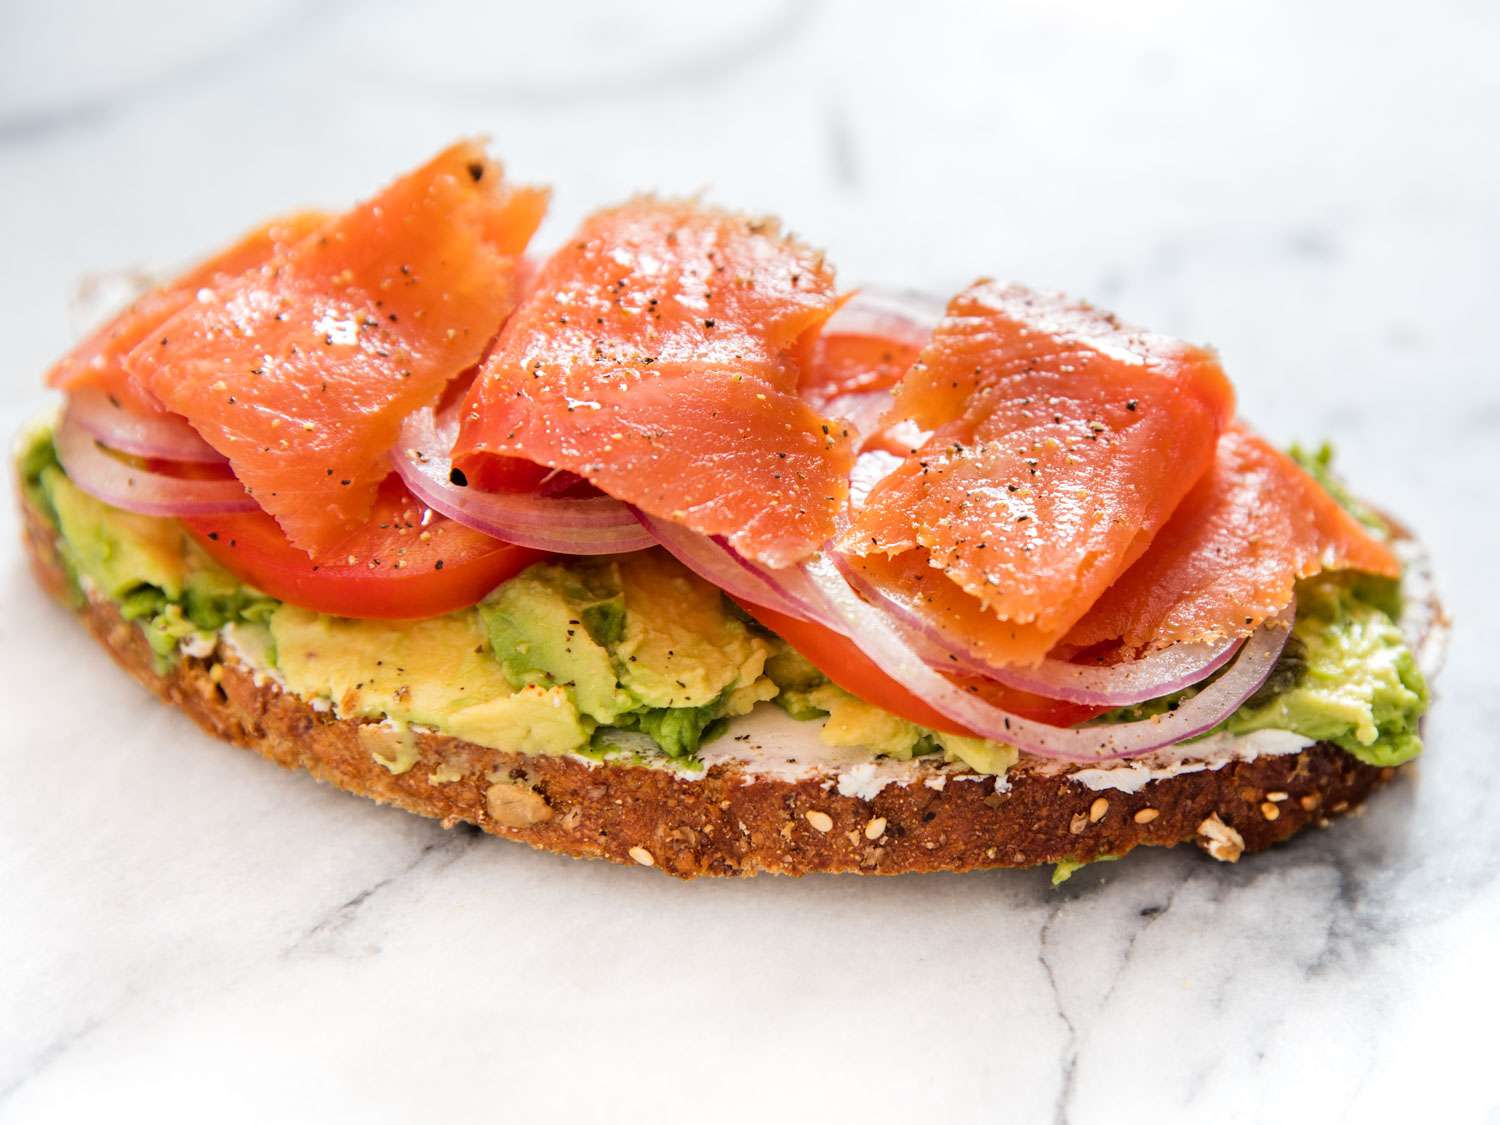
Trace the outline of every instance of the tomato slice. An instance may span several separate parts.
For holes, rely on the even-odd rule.
[[[952,722],[878,668],[848,637],[815,623],[793,618],[766,608],[736,599],[743,609],[783,639],[839,687],[864,700],[925,728],[974,737],[973,733]],[[962,686],[974,688],[987,702],[1029,719],[1059,726],[1069,726],[1096,716],[1107,710],[1031,694],[985,680],[965,679]]]
[[[418,501],[393,473],[382,483],[368,524],[346,544],[337,563],[315,564],[305,552],[291,544],[272,517],[261,511],[182,519],[194,539],[214,558],[238,576],[271,596],[305,608],[342,616],[387,619],[411,619],[438,615],[473,605],[503,581],[546,555],[542,552],[497,540],[433,512]]]

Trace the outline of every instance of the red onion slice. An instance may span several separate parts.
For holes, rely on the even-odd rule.
[[[1209,731],[1238,709],[1266,680],[1287,639],[1295,609],[1289,605],[1278,617],[1262,626],[1240,648],[1237,659],[1224,674],[1173,710],[1144,720],[1092,727],[1063,728],[1040,723],[993,706],[956,685],[931,668],[884,612],[861,599],[826,555],[817,556],[802,565],[844,625],[842,629],[881,670],[952,721],[982,737],[1011,745],[1037,756],[1078,762],[1103,761],[1137,756]]]
[[[817,622],[837,631],[842,628],[804,572],[797,567],[780,570],[764,567],[741,556],[719,537],[707,537],[675,523],[632,508],[638,519],[660,545],[692,571],[730,596],[795,618]]]
[[[153,416],[133,414],[116,405],[107,392],[97,388],[81,388],[69,393],[68,411],[76,424],[110,448],[140,457],[195,463],[224,463],[226,458],[206,442],[180,415],[164,413]]]
[[[736,561],[781,593],[796,609],[793,615],[818,624],[837,632],[842,632],[842,621],[801,566],[776,569],[736,554]]]
[[[64,412],[53,436],[58,458],[71,481],[88,494],[111,505],[128,511],[157,516],[195,516],[254,510],[257,505],[237,479],[208,480],[180,478],[137,467],[108,454],[95,438],[73,417],[71,404]]]
[[[399,441],[391,456],[394,467],[412,493],[436,511],[467,526],[507,542],[559,554],[590,555],[626,553],[653,546],[655,541],[624,503],[606,496],[585,498],[547,497],[531,493],[490,493],[452,483],[450,452],[457,427],[453,420],[441,426],[429,407],[411,414],[404,423]]]
[[[1015,689],[1080,704],[1114,707],[1126,706],[1167,696],[1202,681],[1229,661],[1240,643],[1238,638],[1198,644],[1179,644],[1138,659],[1108,666],[1085,665],[1049,658],[1037,667],[1026,668],[992,664],[971,651],[955,648],[953,639],[886,592],[841,555],[833,554],[831,558],[850,587],[897,622],[913,647],[920,652],[932,667],[993,680]]]
[[[1241,641],[1234,637],[1224,641],[1176,644],[1138,659],[1108,666],[1092,666],[1049,658],[1033,669],[985,665],[982,675],[1013,688],[1053,698],[1086,704],[1116,707],[1140,703],[1170,695],[1203,681],[1232,659]]]
[[[801,608],[747,567],[732,549],[716,539],[701,535],[682,526],[650,515],[638,509],[632,509],[638,521],[662,547],[697,575],[731,596],[795,617],[804,617]]]

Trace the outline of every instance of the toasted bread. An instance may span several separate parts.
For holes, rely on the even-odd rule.
[[[1123,855],[1138,846],[1194,843],[1218,860],[1234,861],[1355,808],[1397,771],[1366,765],[1330,743],[1153,778],[1132,790],[1084,785],[1076,769],[1025,756],[1001,781],[917,761],[905,777],[862,793],[848,793],[835,766],[792,777],[757,771],[751,761],[722,761],[695,777],[662,768],[503,752],[438,734],[416,734],[417,760],[399,773],[388,767],[390,730],[379,724],[335,717],[242,663],[225,644],[206,656],[182,655],[168,671],[158,671],[145,636],[107,600],[85,599],[79,608],[83,621],[116,661],[158,697],[184,711],[207,732],[350,792],[442,821],[446,828],[469,823],[489,833],[568,855],[655,867],[680,877],[835,872],[878,874],[1031,866]],[[27,549],[37,577],[59,600],[74,601],[57,549],[55,532],[44,514],[23,499]],[[1423,610],[1441,625],[1442,608],[1425,589]]]

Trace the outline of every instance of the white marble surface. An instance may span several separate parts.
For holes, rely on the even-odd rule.
[[[68,310],[78,280],[99,271],[171,265],[279,208],[348,200],[460,132],[487,130],[516,173],[556,184],[553,239],[587,208],[653,186],[773,210],[830,250],[846,278],[947,288],[983,271],[1064,286],[1114,304],[1129,317],[1220,346],[1249,414],[1277,439],[1335,437],[1350,475],[1429,537],[1458,626],[1423,764],[1355,819],[1233,868],[1190,854],[1140,854],[1051,890],[1044,874],[680,884],[651,872],[565,861],[380,809],[211,742],[118,674],[61,610],[39,601],[0,516],[0,732],[0,1121],[677,1120],[1197,1121],[1495,1119],[1490,1016],[1500,985],[1496,672],[1500,394],[1494,369],[1500,25],[1493,3],[1070,1],[991,4],[613,4],[338,4],[47,3],[6,4],[0,70],[0,328],[7,350],[0,417],[9,429],[44,402],[38,372],[82,327]]]

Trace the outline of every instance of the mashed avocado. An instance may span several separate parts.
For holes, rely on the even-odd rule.
[[[661,754],[691,765],[701,744],[733,718],[772,698],[795,719],[822,719],[822,741],[900,759],[936,754],[980,772],[1001,775],[1019,756],[1010,746],[924,729],[840,689],[783,642],[738,616],[724,597],[659,550],[614,557],[537,564],[502,585],[474,609],[411,623],[334,618],[280,603],[245,585],[206,556],[173,520],[128,514],[94,499],[71,484],[57,462],[48,431],[40,428],[25,441],[17,459],[23,491],[57,528],[61,557],[79,595],[86,589],[111,600],[143,630],[164,669],[187,644],[212,645],[219,629],[234,624],[299,695],[330,700],[343,714],[387,721],[404,737],[406,724],[420,724],[479,744],[542,754],[575,753],[631,759]],[[1353,575],[1324,575],[1301,584],[1294,634],[1270,679],[1222,728],[1237,734],[1275,727],[1336,744],[1367,763],[1395,766],[1421,751],[1417,723],[1427,704],[1427,688],[1398,628],[1399,594],[1395,584]],[[1303,460],[1333,491],[1325,450]],[[386,768],[409,768],[397,736]],[[1108,718],[1131,718],[1172,704],[1161,700]]]
[[[726,718],[747,713],[755,703],[775,696],[776,686],[762,673],[773,646],[728,611],[720,593],[659,550],[609,558],[537,564],[500,587],[477,610],[511,686],[560,687],[581,713],[598,726],[646,733],[668,756],[688,760]]]
[[[21,464],[23,488],[53,519],[59,531],[60,557],[78,593],[86,583],[119,606],[122,616],[141,625],[161,668],[168,666],[184,642],[196,638],[210,644],[216,631],[230,622],[263,621],[277,603],[248,587],[204,554],[174,521],[120,511],[92,497],[73,486],[57,463],[49,437],[44,433],[25,449]]]
[[[1297,584],[1297,617],[1286,646],[1263,686],[1226,721],[1209,733],[1244,734],[1263,729],[1286,730],[1310,739],[1334,743],[1370,765],[1399,765],[1419,755],[1422,747],[1418,726],[1429,700],[1425,681],[1398,624],[1400,597],[1394,582],[1349,572],[1333,572]],[[1196,692],[1196,688],[1107,714],[1095,721],[1102,723],[1143,719],[1173,707]]]
[[[1298,615],[1287,647],[1267,686],[1230,718],[1224,728],[1235,734],[1270,728],[1290,730],[1316,740],[1334,742],[1367,764],[1395,766],[1414,758],[1422,748],[1417,724],[1428,703],[1428,690],[1404,637],[1390,614],[1391,584],[1352,575],[1323,575],[1298,585]]]
[[[864,701],[827,680],[818,669],[789,647],[784,647],[767,663],[767,673],[780,689],[774,700],[795,719],[806,720],[826,717],[819,736],[825,744],[840,747],[864,747],[876,754],[903,760],[918,756],[941,753],[945,761],[963,763],[976,772],[1001,775],[1020,757],[1016,748],[986,740],[929,730]]]
[[[269,627],[275,646],[277,666],[290,689],[305,697],[329,699],[342,715],[425,725],[481,745],[533,754],[564,754],[586,744],[593,729],[561,687],[526,685],[514,690],[493,655],[477,614],[471,610],[409,623],[338,618],[283,604],[270,616]]]

